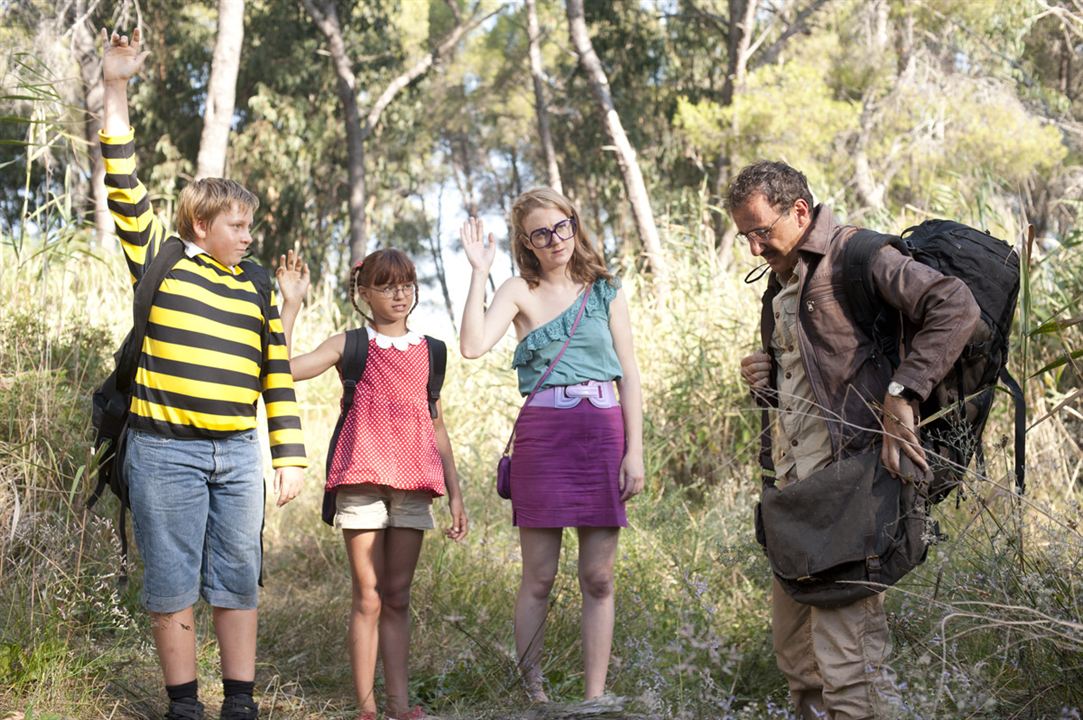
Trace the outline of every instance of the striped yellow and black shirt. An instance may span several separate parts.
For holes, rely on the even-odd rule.
[[[273,467],[308,465],[281,321],[273,294],[267,319],[264,315],[256,286],[241,267],[227,268],[208,254],[187,252],[166,275],[154,297],[132,393],[130,425],[139,429],[175,438],[214,438],[256,428],[256,404],[261,392],[266,406]],[[138,282],[167,235],[151,208],[146,189],[136,175],[133,130],[123,135],[100,134],[109,204],[134,285]],[[264,322],[269,330],[266,355],[263,350]]]

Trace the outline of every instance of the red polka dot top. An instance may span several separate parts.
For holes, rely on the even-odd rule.
[[[441,497],[446,491],[442,466],[427,402],[427,385],[429,370],[428,350],[425,338],[411,331],[401,337],[390,337],[369,329],[369,349],[365,370],[357,386],[353,404],[344,422],[326,483],[327,490],[341,486],[367,483],[387,486],[398,490],[426,491]]]

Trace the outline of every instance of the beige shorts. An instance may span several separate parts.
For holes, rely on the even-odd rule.
[[[336,493],[336,512],[333,525],[336,529],[359,530],[376,530],[391,527],[431,530],[435,525],[431,509],[433,497],[429,492],[420,491],[399,490],[380,485],[365,484],[338,487]]]

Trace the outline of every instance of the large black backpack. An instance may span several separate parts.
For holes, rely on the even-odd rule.
[[[119,580],[123,584],[126,580],[128,541],[126,527],[126,514],[130,506],[128,483],[124,470],[132,386],[137,369],[154,297],[166,275],[185,254],[184,243],[174,235],[163,242],[136,286],[133,304],[133,326],[114,355],[115,369],[92,394],[92,425],[95,431],[94,452],[91,466],[99,481],[86,502],[87,509],[93,508],[107,486],[119,500],[117,532],[121,547],[122,562]],[[262,336],[264,357],[269,339],[266,320],[269,316],[271,289],[270,278],[264,269],[256,263],[245,260],[240,265],[257,289],[265,321]]]
[[[979,322],[954,366],[921,404],[922,438],[934,474],[928,497],[938,503],[960,484],[973,458],[980,474],[985,475],[985,465],[981,437],[995,397],[998,381],[1003,382],[1015,401],[1015,472],[1017,493],[1022,494],[1025,487],[1025,406],[1021,388],[1007,370],[1010,331],[1019,288],[1019,254],[1010,245],[988,234],[953,221],[930,220],[894,236],[859,229],[850,239],[843,253],[844,273],[855,281],[845,284],[848,303],[858,325],[876,342],[881,353],[898,366],[901,315],[877,298],[872,276],[870,258],[885,245],[890,244],[902,253],[947,275],[959,278],[969,287],[981,311]]]
[[[343,386],[343,394],[340,414],[328,446],[325,471],[329,476],[342,429],[353,403],[357,385],[363,375],[367,362],[369,340],[366,327],[346,330],[344,350],[341,360],[341,371]],[[444,342],[427,335],[425,336],[428,352],[429,370],[426,388],[430,416],[434,419],[438,417],[437,404],[446,374],[447,349]],[[322,507],[322,520],[329,525],[333,525],[336,508],[335,490],[325,490]]]

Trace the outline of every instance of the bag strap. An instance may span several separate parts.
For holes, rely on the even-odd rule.
[[[872,270],[872,257],[888,244],[904,255],[912,255],[910,247],[902,237],[879,233],[866,229],[859,229],[851,234],[842,253],[844,288],[848,306],[855,319],[856,324],[873,340],[881,356],[885,357],[895,366],[899,361],[899,350],[897,338],[884,332],[880,321],[890,313],[898,313],[880,298],[875,286]]]
[[[584,292],[582,301],[568,337],[558,353],[539,379],[518,413],[510,436],[503,452],[505,456],[509,453],[522,412],[539,390],[552,371],[557,365],[562,357],[575,333],[583,314],[593,286],[589,286]]]
[[[270,339],[271,303],[272,289],[270,277],[266,270],[256,262],[249,260],[241,261],[240,266],[244,272],[246,277],[251,280],[257,292],[263,319],[261,330],[262,357],[261,362],[261,379],[266,373],[266,360]]]
[[[123,344],[116,360],[116,390],[126,396],[130,394],[149,320],[149,316],[155,295],[166,275],[185,254],[184,243],[173,235],[162,243],[135,288],[133,307],[133,327]]]
[[[342,408],[328,446],[325,473],[329,474],[332,466],[338,441],[346,418],[353,404],[357,385],[363,375],[367,361],[369,343],[367,329],[363,327],[346,330],[344,348],[340,363],[343,385]],[[325,523],[332,526],[335,512],[335,493],[325,491],[323,501],[322,518]]]
[[[438,417],[437,404],[444,381],[446,372],[447,356],[447,348],[445,343],[426,334],[425,338],[427,343],[429,359],[429,374],[427,384],[428,405],[431,418],[435,419]]]
[[[999,378],[1008,388],[1013,398],[1015,430],[1014,436],[1014,452],[1015,456],[1014,467],[1016,479],[1016,490],[1018,495],[1023,495],[1025,490],[1025,453],[1026,409],[1023,392],[1019,384],[1004,366],[1000,369]]]
[[[851,235],[843,251],[843,275],[849,281],[844,284],[849,307],[859,327],[867,329],[870,335],[881,304],[873,280],[871,266],[871,259],[889,240],[888,236],[866,229],[859,229]]]

